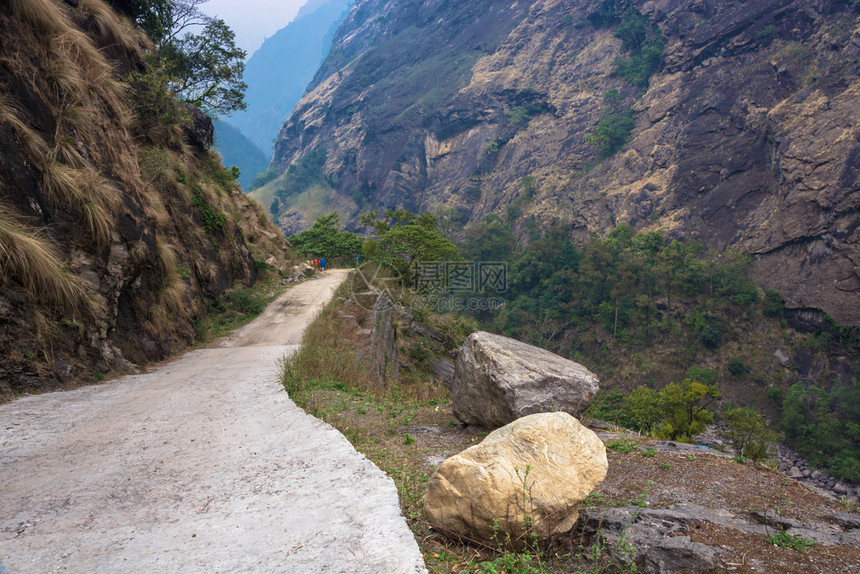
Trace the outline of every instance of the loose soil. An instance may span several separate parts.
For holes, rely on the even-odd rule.
[[[496,556],[495,549],[453,541],[435,532],[423,518],[422,499],[428,478],[444,459],[480,441],[487,433],[481,429],[458,424],[447,401],[412,402],[331,388],[312,391],[303,405],[341,430],[361,450],[397,482],[403,512],[423,551],[430,573],[483,572],[479,564]],[[689,502],[716,509],[727,509],[737,518],[754,522],[751,512],[776,512],[782,517],[827,530],[836,527],[828,515],[837,512],[859,514],[856,507],[848,507],[762,465],[749,462],[740,465],[731,458],[702,449],[697,454],[661,452],[646,457],[637,447],[646,448],[657,441],[645,437],[599,432],[605,443],[621,441],[634,447],[630,453],[608,449],[609,469],[606,479],[597,487],[589,503],[595,506],[625,506],[635,501],[653,508],[665,508],[679,502]],[[860,572],[860,549],[853,546],[828,546],[817,544],[803,552],[767,543],[766,535],[750,536],[702,521],[677,534],[722,549],[723,572],[792,574],[805,573],[834,574]],[[593,570],[594,564],[576,556],[584,554],[592,542],[577,531],[552,545],[544,555],[554,573],[612,572],[612,568]]]

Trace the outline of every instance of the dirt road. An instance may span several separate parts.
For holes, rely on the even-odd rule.
[[[0,407],[0,574],[59,572],[101,573],[332,572],[378,574],[424,572],[419,549],[400,514],[396,488],[388,477],[353,449],[340,432],[297,409],[277,381],[277,360],[298,344],[305,325],[343,277],[343,272],[331,272],[291,289],[255,321],[213,348],[194,351],[151,372],[73,391],[21,398]]]

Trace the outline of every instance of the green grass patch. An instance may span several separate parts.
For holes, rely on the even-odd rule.
[[[201,344],[206,344],[217,338],[225,336],[234,330],[247,324],[265,310],[266,306],[286,291],[287,287],[276,282],[273,275],[264,270],[260,270],[257,283],[252,287],[244,287],[227,290],[209,308],[209,312],[193,321],[196,343]]]
[[[780,547],[793,549],[802,552],[807,550],[814,545],[814,541],[811,540],[798,535],[793,535],[789,534],[785,531],[781,531],[778,533],[770,536],[766,538],[766,541]]]

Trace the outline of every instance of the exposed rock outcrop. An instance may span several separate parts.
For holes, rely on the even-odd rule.
[[[199,152],[206,152],[210,150],[214,143],[214,137],[215,133],[213,121],[210,117],[197,108],[189,104],[182,104],[183,111],[188,114],[191,119],[184,127],[188,143],[194,147]]]
[[[503,213],[512,202],[540,221],[559,219],[574,224],[580,241],[624,221],[640,229],[663,229],[670,237],[699,240],[706,248],[738,247],[755,254],[755,277],[765,286],[781,290],[790,309],[822,309],[842,324],[860,325],[860,225],[856,216],[860,205],[860,131],[855,110],[860,109],[860,33],[857,2],[790,0],[633,0],[610,3],[602,0],[534,0],[512,3],[477,0],[470,2],[365,0],[357,2],[336,34],[332,51],[277,140],[273,165],[283,172],[312,150],[328,149],[326,168],[337,194],[339,210],[357,214],[370,208],[404,207],[416,210],[447,209],[463,222],[479,223],[488,213]],[[651,78],[644,95],[613,73],[614,61],[625,54],[613,24],[590,17],[608,5],[636,9],[657,25],[666,39],[663,67]],[[635,124],[625,146],[603,162],[587,138],[600,120],[604,93],[617,88],[625,105],[635,111]],[[519,183],[527,174],[536,177],[532,194]],[[286,201],[285,225],[292,221]]]
[[[0,184],[0,357],[0,400],[15,393],[57,389],[132,369],[133,365],[161,359],[195,342],[195,327],[218,297],[233,286],[250,285],[257,279],[257,262],[273,258],[278,269],[289,259],[285,240],[260,209],[246,198],[210,149],[212,121],[199,110],[187,108],[193,121],[185,126],[178,111],[153,88],[146,92],[131,73],[145,70],[144,53],[151,43],[134,25],[100,1],[29,0],[3,3],[0,9]]]
[[[581,365],[550,352],[506,337],[485,332],[478,332],[470,335],[459,351],[454,366],[454,373],[449,383],[454,414],[461,422],[482,426],[489,429],[497,428],[526,415],[543,412],[562,411],[577,417],[589,406],[599,390],[597,376]]]
[[[566,413],[544,413],[527,416],[491,433],[479,444],[469,448],[441,464],[429,481],[424,501],[425,515],[434,528],[449,535],[457,535],[491,544],[508,536],[514,544],[522,544],[526,529],[544,539],[568,532],[577,520],[576,506],[605,477],[608,465],[604,445],[595,434]]]
[[[847,514],[834,515],[829,523],[812,525],[796,520],[786,519],[775,513],[751,513],[752,521],[723,509],[713,509],[690,503],[677,503],[668,508],[654,509],[635,507],[592,509],[584,511],[581,526],[586,536],[602,538],[602,545],[617,563],[636,563],[639,572],[650,574],[673,574],[679,572],[707,572],[724,569],[732,554],[726,555],[726,549],[696,542],[688,535],[689,531],[704,527],[725,529],[732,538],[738,540],[751,536],[765,538],[783,529],[791,536],[801,537],[826,546],[860,546],[856,516]],[[767,564],[751,564],[755,572],[768,572]]]

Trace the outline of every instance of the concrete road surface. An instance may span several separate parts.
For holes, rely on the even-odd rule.
[[[395,484],[331,427],[297,409],[278,382],[278,360],[298,345],[304,327],[344,277],[344,272],[331,271],[289,290],[259,318],[213,348],[193,351],[150,372],[72,391],[21,398],[0,407],[0,574],[63,572],[96,573],[226,573],[233,572],[288,573],[416,573],[426,571],[417,545],[400,512]]]

